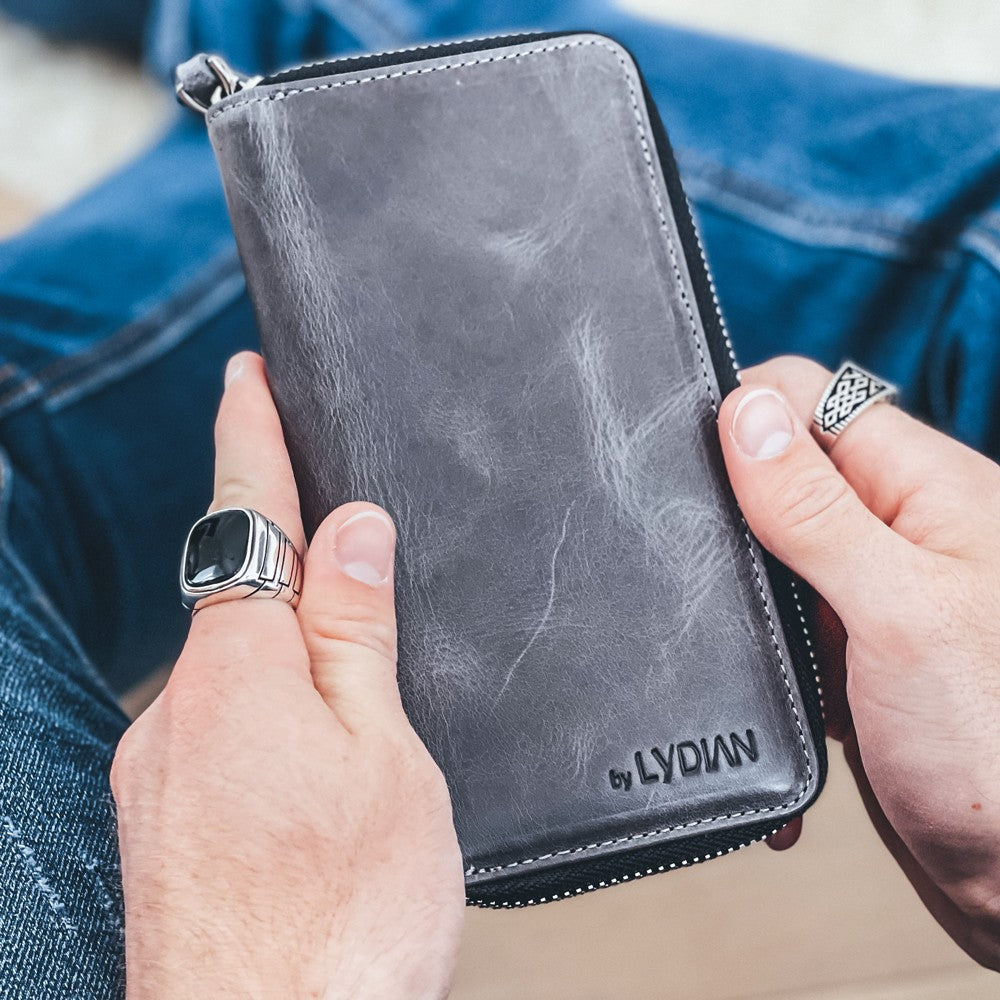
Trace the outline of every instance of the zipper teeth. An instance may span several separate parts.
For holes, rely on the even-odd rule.
[[[631,874],[626,873],[616,877],[588,883],[582,886],[552,893],[547,896],[511,901],[468,900],[467,905],[487,909],[510,909],[530,907],[585,894],[603,888],[634,881],[656,874],[705,862],[740,850],[765,840],[776,833],[780,828],[776,827],[769,832],[743,842],[715,852],[711,852],[667,864],[641,869]]]
[[[260,78],[255,85],[266,85],[282,82],[290,82],[289,74],[299,74],[309,71],[320,73],[328,73],[353,61],[391,56],[402,56],[422,53],[445,47],[460,45],[473,45],[479,43],[516,38],[528,39],[544,36],[545,32],[509,32],[500,34],[453,40],[446,40],[415,46],[410,46],[371,53],[366,52],[330,60],[325,60],[309,63]]]
[[[732,367],[735,374],[739,379],[740,371],[731,340],[727,325],[723,315],[714,280],[703,245],[699,229],[695,221],[690,202],[685,193],[683,200],[694,236],[709,288],[716,316],[718,320]]]

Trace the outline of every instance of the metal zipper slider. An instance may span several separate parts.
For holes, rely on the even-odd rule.
[[[200,54],[177,66],[175,91],[178,101],[187,108],[204,116],[212,106],[224,98],[257,85],[263,77],[246,77],[236,72],[221,56]]]

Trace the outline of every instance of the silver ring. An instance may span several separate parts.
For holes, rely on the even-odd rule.
[[[813,417],[814,426],[821,432],[836,437],[855,419],[863,412],[876,403],[894,401],[898,394],[897,388],[888,381],[878,378],[852,361],[845,361],[830,380],[815,410]]]
[[[273,599],[297,605],[302,585],[302,561],[292,542],[278,526],[257,511],[246,508],[227,508],[212,512],[197,521],[188,534],[180,569],[180,584],[183,605],[193,612],[214,603],[251,597]]]

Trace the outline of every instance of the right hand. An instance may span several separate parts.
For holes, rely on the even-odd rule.
[[[843,740],[845,752],[875,827],[933,915],[968,953],[990,968],[1000,969],[1000,466],[889,405],[875,405],[823,448],[809,431],[810,416],[832,373],[803,358],[783,357],[743,372],[743,384],[725,400],[719,415],[720,435],[731,482],[749,525],[762,544],[816,589],[829,605],[818,608],[828,676],[825,683],[829,734]],[[794,827],[784,833],[786,844],[796,836]]]

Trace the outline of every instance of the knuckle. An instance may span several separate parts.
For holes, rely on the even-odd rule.
[[[113,795],[116,800],[120,800],[127,792],[130,787],[137,769],[139,754],[136,742],[135,729],[133,724],[122,736],[115,751],[110,770],[110,784]]]
[[[344,645],[369,649],[394,666],[397,657],[396,626],[394,618],[387,618],[382,610],[361,603],[350,605],[341,603],[337,608],[312,613],[309,629],[315,640],[322,645]]]
[[[785,531],[797,534],[811,534],[823,531],[851,502],[853,497],[851,489],[842,477],[826,469],[811,469],[792,476],[782,484],[775,499],[775,519]]]
[[[743,380],[747,382],[771,384],[779,386],[799,383],[810,384],[814,382],[821,383],[830,378],[830,372],[814,360],[796,355],[782,355],[746,369],[743,374]]]
[[[783,360],[786,365],[787,374],[797,379],[821,382],[827,382],[831,377],[833,372],[811,358],[795,355],[785,357]]]
[[[388,750],[399,780],[403,787],[411,790],[421,802],[430,802],[450,799],[450,793],[443,773],[407,720],[403,717],[403,723],[394,737],[386,738],[384,731],[380,733],[380,739]]]
[[[252,482],[250,478],[239,474],[230,472],[219,477],[216,482],[212,508],[214,510],[232,506],[238,506],[249,497],[259,492],[259,485]]]
[[[424,749],[422,756],[422,765],[417,772],[417,780],[427,799],[433,801],[450,802],[450,791],[442,770]]]

